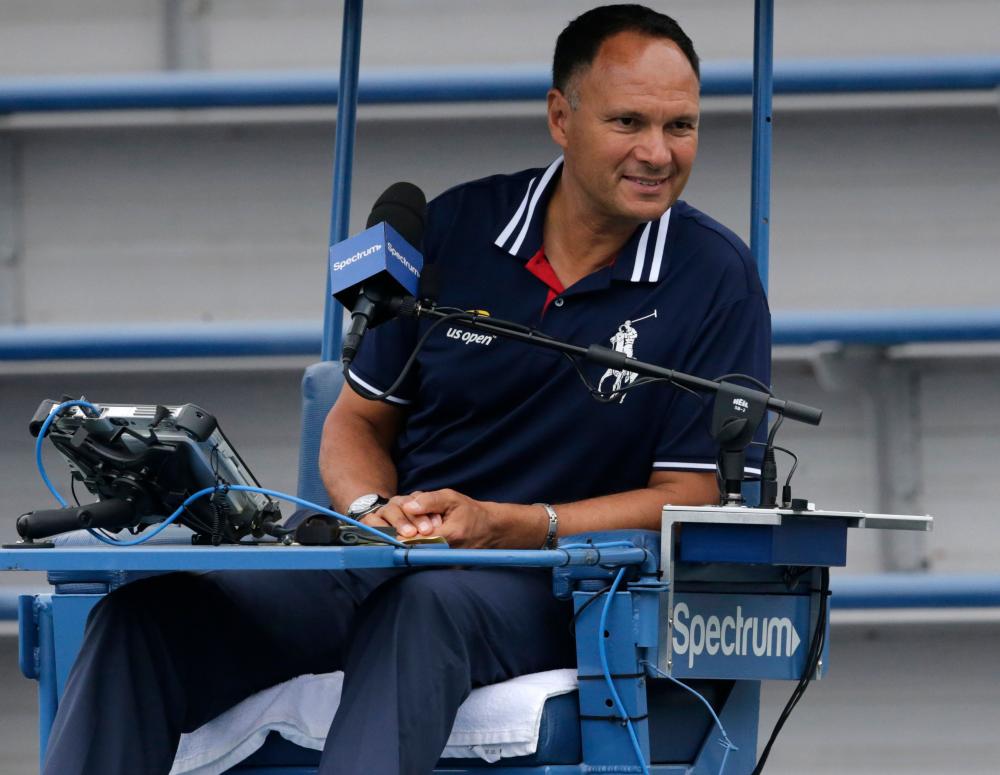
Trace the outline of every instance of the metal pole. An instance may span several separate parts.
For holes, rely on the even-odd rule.
[[[752,176],[750,238],[750,248],[756,262],[763,287],[767,292],[769,277],[769,236],[772,136],[773,50],[773,0],[756,0],[755,7],[753,94]]]
[[[345,0],[344,9],[333,178],[330,235],[329,245],[347,238],[350,215],[350,195],[352,184],[353,155],[356,125],[363,0]],[[340,304],[333,300],[328,269],[326,270],[326,291],[321,358],[325,361],[333,360],[339,350],[342,334],[342,317]]]

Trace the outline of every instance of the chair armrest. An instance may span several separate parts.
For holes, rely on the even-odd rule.
[[[647,551],[647,560],[640,566],[633,566],[627,574],[628,580],[633,581],[643,576],[654,576],[658,573],[660,554],[660,531],[636,529],[618,530],[596,531],[567,536],[559,540],[559,547],[568,545],[628,542]],[[560,567],[553,569],[553,592],[558,599],[568,599],[575,589],[596,591],[610,584],[617,572],[618,568],[601,565],[574,566]]]

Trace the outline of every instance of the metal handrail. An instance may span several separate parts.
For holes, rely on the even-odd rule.
[[[280,107],[336,105],[339,90],[336,70],[316,71],[218,72],[163,72],[126,75],[54,76],[0,78],[0,113],[89,111],[143,109]],[[850,59],[788,59],[774,62],[774,94],[817,94],[973,90],[988,90],[1000,87],[1000,55],[975,56],[854,58]],[[358,104],[396,104],[534,100],[543,98],[552,81],[548,68],[539,64],[496,67],[378,69],[360,74]],[[752,62],[729,60],[703,63],[701,93],[705,96],[750,95],[752,83]]]
[[[314,355],[320,354],[321,324],[315,320],[174,324],[135,324],[0,326],[0,361],[54,360],[59,359],[208,357]],[[848,344],[890,345],[921,343],[1000,341],[1000,308],[852,311],[814,311],[776,312],[773,317],[773,344],[778,345],[805,345],[830,341]]]
[[[1000,607],[1000,574],[879,573],[875,574],[838,576],[833,580],[831,603],[833,610],[856,610],[977,608]],[[0,621],[17,619],[17,597],[23,594],[41,594],[51,592],[50,587],[13,587],[0,590]]]

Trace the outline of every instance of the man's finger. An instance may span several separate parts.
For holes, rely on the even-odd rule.
[[[408,513],[405,507],[411,501],[411,496],[396,496],[377,512],[394,527],[401,536],[409,538],[418,534],[429,535],[433,533],[435,526],[432,520],[434,515],[421,513],[416,514]]]
[[[402,504],[404,512],[414,518],[424,517],[428,519],[433,515],[446,515],[457,503],[451,491],[434,491],[421,493]]]
[[[379,510],[378,515],[389,525],[395,528],[398,534],[404,537],[412,537],[417,534],[417,528],[407,515],[401,510],[398,504],[390,502],[384,506]]]
[[[376,512],[363,517],[360,521],[360,523],[376,527],[390,527],[391,525]]]

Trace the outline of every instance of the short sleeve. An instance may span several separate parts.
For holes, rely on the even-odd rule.
[[[747,374],[770,386],[771,338],[770,314],[765,297],[760,293],[753,293],[710,313],[699,330],[683,364],[677,370],[712,380],[727,374]],[[655,449],[653,470],[707,471],[716,469],[717,445],[710,433],[715,396],[707,394],[692,395],[680,390],[667,415]],[[747,475],[760,476],[761,447],[752,446],[747,449]],[[767,422],[762,422],[755,436],[755,441],[764,441]]]

